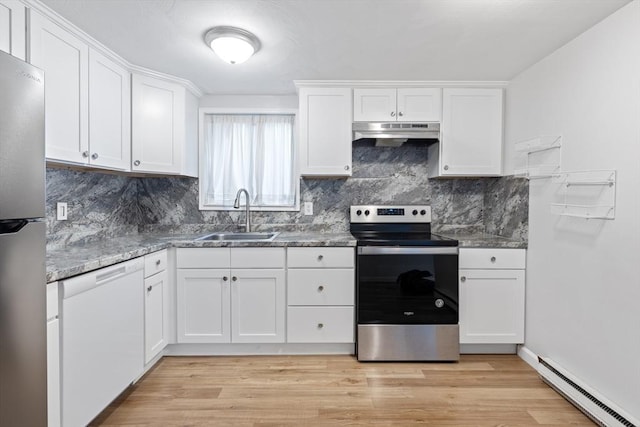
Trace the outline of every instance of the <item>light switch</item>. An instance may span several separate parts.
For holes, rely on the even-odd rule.
[[[304,215],[313,215],[313,202],[304,202]]]
[[[67,203],[65,202],[58,202],[57,205],[57,220],[67,220],[68,212]]]

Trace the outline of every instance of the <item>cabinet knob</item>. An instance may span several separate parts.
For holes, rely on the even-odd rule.
[[[229,280],[230,279],[226,276],[223,276],[223,281],[225,281],[225,282]]]
[[[83,153],[82,151],[82,156],[83,158],[87,158],[89,157],[89,153],[88,151],[84,151]]]
[[[324,286],[323,285],[319,285],[321,286],[318,286],[318,292],[322,292],[324,290]]]
[[[351,168],[350,167],[349,165],[345,165],[344,170],[347,171]]]
[[[317,259],[318,261],[322,261],[324,257],[322,256],[324,255],[318,255]]]
[[[161,262],[161,260],[156,260],[155,264],[157,265],[155,266],[160,266]]]
[[[444,165],[444,169],[443,167],[444,170],[449,170],[449,166],[448,165]]]
[[[397,114],[401,117],[403,117],[403,113],[401,112],[400,112]]]
[[[395,117],[396,113],[392,111],[391,113],[391,117]]]
[[[98,157],[98,153],[94,153],[91,155],[91,159],[95,160],[98,159],[99,155]]]
[[[151,292],[152,290],[152,286],[148,286],[147,289],[148,292]]]
[[[496,262],[496,257],[494,256],[493,255],[490,259],[491,262],[494,263]]]
[[[317,326],[318,329],[322,329],[324,327],[323,323],[318,323]]]
[[[239,279],[235,276],[232,276],[232,281],[234,281],[234,282],[238,280]]]
[[[466,280],[466,276],[462,276],[460,279],[461,282],[466,282],[467,278]]]
[[[140,166],[141,162],[139,160],[135,160],[133,164],[135,165],[133,166]]]

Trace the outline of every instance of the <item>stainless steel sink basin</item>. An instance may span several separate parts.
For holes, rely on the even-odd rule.
[[[214,233],[202,236],[194,240],[198,241],[271,241],[280,233],[276,232],[222,232],[218,233]]]

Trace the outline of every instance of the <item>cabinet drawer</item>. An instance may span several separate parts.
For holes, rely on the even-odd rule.
[[[260,247],[258,248],[231,248],[230,262],[231,268],[285,268],[285,248],[270,248]]]
[[[291,343],[349,343],[354,342],[354,311],[353,307],[288,307],[288,328],[287,341]]]
[[[459,269],[524,269],[526,264],[526,250],[522,249],[505,249],[483,248],[461,248],[459,252]]]
[[[354,248],[318,247],[307,247],[303,248],[288,248],[288,267],[293,268],[349,268],[354,267],[354,261],[355,253]]]
[[[167,250],[163,250],[150,254],[146,255],[144,259],[145,262],[144,267],[144,277],[146,278],[151,276],[159,272],[166,270],[167,262]]]
[[[190,268],[224,268],[228,269],[230,266],[230,248],[178,248],[176,252],[176,260],[177,268],[189,269]]]
[[[288,305],[322,306],[326,305],[335,306],[345,305],[346,306],[354,304],[354,269],[292,269],[288,271]]]

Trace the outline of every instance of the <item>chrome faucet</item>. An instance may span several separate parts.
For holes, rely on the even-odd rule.
[[[233,207],[236,209],[240,209],[240,195],[244,192],[246,200],[246,223],[245,227],[247,232],[251,232],[250,211],[250,198],[249,194],[247,190],[241,187],[237,192]]]

